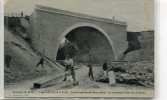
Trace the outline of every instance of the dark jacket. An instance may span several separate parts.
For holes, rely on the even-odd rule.
[[[106,71],[107,69],[107,63],[104,63],[103,66],[103,70]]]
[[[89,73],[93,73],[92,66],[90,63],[87,67],[89,67]]]
[[[42,63],[40,64],[44,63],[44,59],[42,58],[41,58],[39,63]]]

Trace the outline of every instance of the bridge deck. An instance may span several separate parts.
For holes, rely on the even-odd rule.
[[[107,18],[103,18],[95,16],[84,14],[74,12],[62,10],[56,8],[52,8],[39,5],[36,5],[35,11],[36,10],[43,11],[53,13],[64,15],[69,16],[77,17],[81,18],[94,20],[103,22],[115,24],[127,26],[127,23],[125,22],[120,21],[116,20],[109,19]]]

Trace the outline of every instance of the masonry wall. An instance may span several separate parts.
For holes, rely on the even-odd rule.
[[[59,39],[63,32],[67,29],[73,25],[80,23],[89,23],[94,24],[100,27],[104,30],[105,30],[111,39],[113,43],[113,49],[115,57],[116,60],[127,48],[128,47],[126,39],[127,39],[126,35],[127,31],[127,26],[125,25],[121,25],[109,23],[104,22],[90,19],[87,19],[76,17],[60,14],[53,13],[39,10],[35,9],[37,10],[30,16],[30,21],[32,33],[31,38],[32,36],[32,42],[35,48],[47,56],[52,59],[55,59],[56,57],[57,51],[60,44],[60,40]]]

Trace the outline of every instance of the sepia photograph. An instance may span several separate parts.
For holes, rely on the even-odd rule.
[[[106,98],[110,97],[125,98],[154,98],[154,0],[5,0],[4,11],[4,96],[7,97],[101,97]]]

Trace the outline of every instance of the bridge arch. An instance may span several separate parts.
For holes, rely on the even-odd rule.
[[[114,52],[114,47],[113,49],[114,45],[113,42],[110,37],[105,30],[100,27],[97,25],[90,23],[77,23],[79,24],[75,24],[71,26],[64,31],[59,38],[59,44],[61,40],[69,33],[75,29],[83,27],[88,27],[93,28],[97,30],[101,33],[102,33],[102,36],[103,34],[109,43],[112,49],[114,57],[114,60],[116,58]]]

